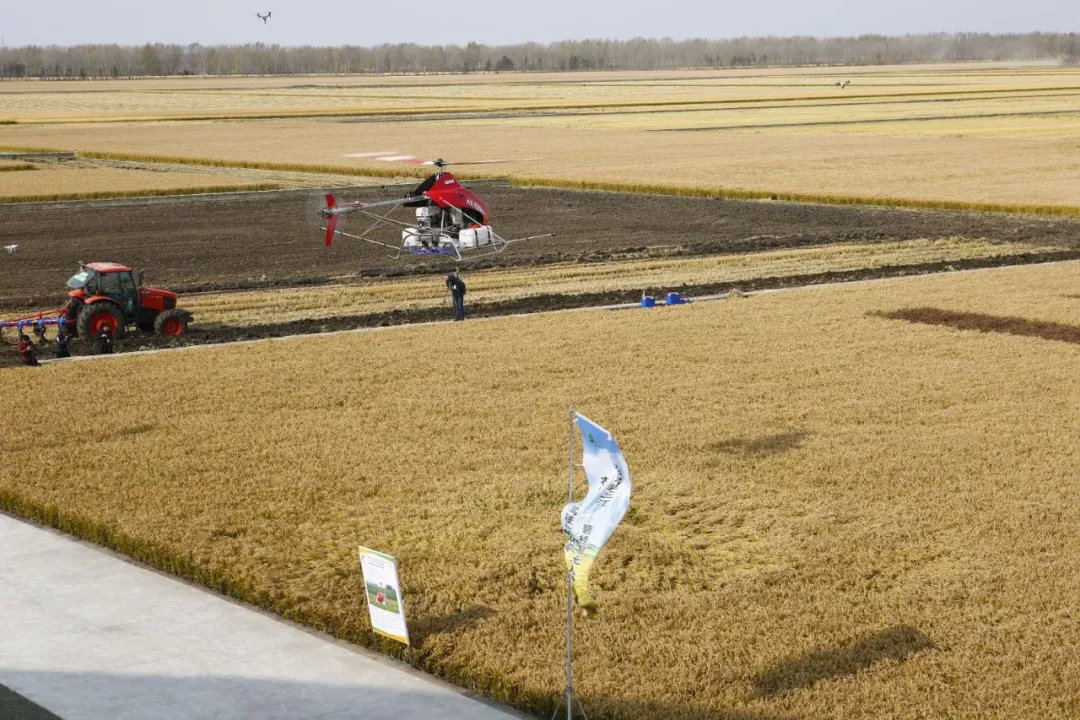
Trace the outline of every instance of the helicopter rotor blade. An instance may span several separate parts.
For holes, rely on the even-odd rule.
[[[396,151],[377,151],[373,152],[363,152],[347,153],[342,156],[344,157],[355,158],[359,159],[388,157],[396,155]]]
[[[392,151],[381,151],[379,152],[366,152],[344,153],[342,157],[365,160],[375,160],[383,162],[389,162],[419,165],[424,163],[424,159],[411,155],[398,154]]]
[[[407,155],[389,155],[377,157],[376,159],[383,162],[394,162],[406,164],[412,164],[416,165],[427,164],[424,160],[415,156]]]
[[[505,158],[501,159],[486,159],[467,161],[453,161],[455,162],[445,161],[441,162],[443,166],[454,165],[466,165],[491,164],[532,161],[540,160],[541,158]],[[423,165],[438,165],[440,161],[425,161]]]
[[[343,157],[372,160],[413,165],[433,166],[439,168],[451,165],[465,165],[488,164],[516,162],[528,162],[543,159],[538,157],[522,158],[485,159],[464,161],[445,161],[441,159],[427,160],[411,155],[381,152],[365,152],[345,153]]]

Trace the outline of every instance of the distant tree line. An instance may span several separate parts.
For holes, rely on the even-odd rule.
[[[927,62],[1055,59],[1074,65],[1080,57],[1080,33],[978,34],[961,33],[895,36],[867,35],[855,37],[768,37],[713,40],[632,39],[623,41],[602,39],[494,46],[479,44],[425,46],[407,43],[371,47],[349,46],[325,47],[253,44],[220,46],[147,44],[142,46],[92,45],[0,48],[0,79],[23,78],[84,79],[182,75],[278,75],[301,74],[493,72],[524,71],[644,70],[682,68],[739,68],[777,66],[893,64]]]

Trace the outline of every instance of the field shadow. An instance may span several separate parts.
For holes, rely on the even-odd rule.
[[[0,683],[0,718],[7,720],[62,720],[58,716],[10,689]]]
[[[441,615],[433,615],[410,621],[410,630],[418,642],[428,635],[456,631],[469,628],[475,625],[480,621],[495,614],[489,607],[482,605],[472,605],[472,606],[453,612]]]
[[[159,427],[159,423],[145,422],[114,430],[108,429],[102,429],[90,435],[71,438],[66,436],[58,439],[42,441],[40,447],[47,449],[76,445],[83,445],[94,444],[118,438],[131,437],[155,431]]]
[[[760,698],[778,697],[798,688],[809,687],[821,681],[833,678],[852,675],[883,660],[903,660],[920,651],[936,647],[932,640],[916,629],[909,626],[900,625],[859,637],[839,647],[811,651],[799,656],[782,661],[774,667],[758,675],[753,682],[754,696]]]
[[[153,431],[157,429],[159,423],[149,422],[144,422],[120,429],[116,431],[115,435],[119,437],[125,437],[138,435]]]
[[[992,332],[1019,336],[1036,337],[1047,340],[1080,344],[1080,326],[1007,316],[997,316],[979,313],[961,312],[925,307],[920,308],[904,308],[890,312],[876,311],[867,314],[871,316],[917,323],[952,327],[961,330],[975,330],[986,333]]]
[[[730,438],[710,443],[706,448],[713,452],[742,455],[752,457],[764,457],[778,454],[796,449],[801,446],[810,434],[802,430],[761,436],[754,438]]]

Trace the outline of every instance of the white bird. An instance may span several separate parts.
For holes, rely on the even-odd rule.
[[[257,12],[256,15],[259,19],[261,19],[265,25],[272,15],[271,11],[267,11],[265,16]]]
[[[3,248],[7,254],[13,254],[16,252],[18,245],[16,244],[9,245],[5,245]]]

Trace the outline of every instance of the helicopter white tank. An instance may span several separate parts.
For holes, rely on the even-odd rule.
[[[470,228],[464,229],[459,232],[459,244],[461,248],[466,248],[471,249],[492,244],[493,238],[493,233],[490,226],[484,225]]]

